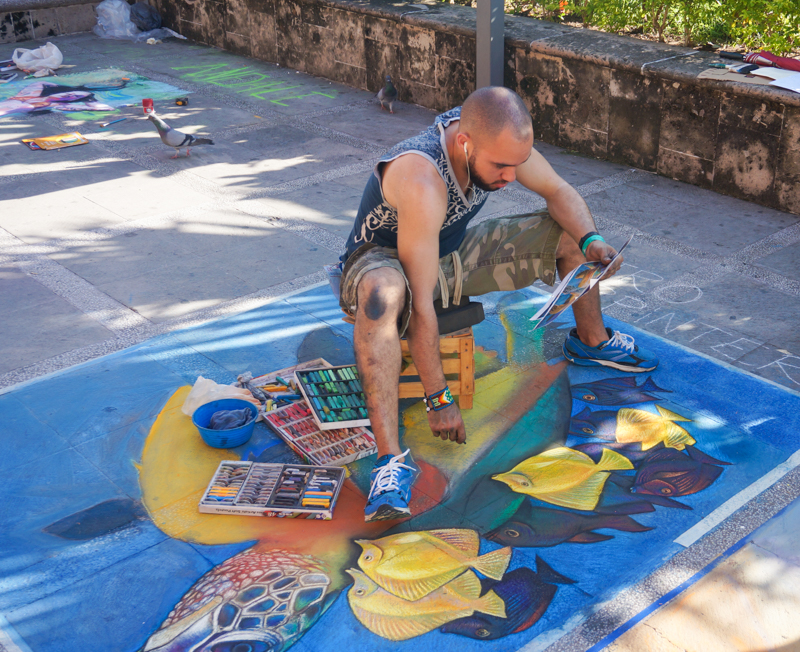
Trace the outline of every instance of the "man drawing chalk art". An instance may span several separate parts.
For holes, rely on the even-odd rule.
[[[449,390],[439,356],[439,334],[433,300],[456,298],[527,287],[538,279],[553,286],[556,272],[563,278],[586,261],[607,265],[606,279],[617,271],[623,260],[598,232],[586,203],[533,148],[533,130],[530,116],[521,98],[508,88],[486,87],[471,94],[462,106],[439,115],[428,130],[395,146],[381,158],[367,184],[343,260],[340,305],[355,321],[355,353],[380,456],[371,476],[371,487],[365,511],[366,521],[408,517],[410,490],[419,472],[408,451],[400,450],[398,435],[398,380],[401,369],[400,337],[407,336],[412,356],[425,390],[429,424],[436,437],[463,444],[467,435],[461,413]],[[659,361],[636,344],[631,336],[604,327],[597,286],[572,305],[576,324],[564,343],[564,354],[571,362],[584,366],[604,366],[630,372],[653,371]],[[472,227],[468,226],[490,195],[516,180],[548,201],[546,211],[488,220]]]

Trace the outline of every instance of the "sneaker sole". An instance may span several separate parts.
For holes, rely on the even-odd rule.
[[[410,516],[410,509],[406,508],[404,512],[402,509],[393,507],[389,505],[382,505],[371,515],[365,515],[365,522],[369,522],[381,520],[394,520]]]
[[[585,366],[589,367],[594,366],[601,366],[610,367],[618,370],[635,373],[647,372],[652,371],[657,368],[658,364],[651,367],[634,367],[606,360],[593,359],[589,360],[571,357],[566,353],[564,353],[566,359],[579,366]]]

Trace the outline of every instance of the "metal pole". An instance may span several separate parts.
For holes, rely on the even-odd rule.
[[[504,0],[477,0],[477,36],[476,59],[476,88],[487,86],[503,86],[504,30]]]

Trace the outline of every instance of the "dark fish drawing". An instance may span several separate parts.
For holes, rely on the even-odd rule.
[[[633,493],[633,487],[635,478],[631,476],[625,476],[611,473],[605,487],[612,490],[609,493],[608,504],[619,503],[647,501],[653,505],[688,510],[692,510],[692,507],[664,495],[659,494]],[[616,485],[617,491],[613,490]],[[597,507],[594,511],[598,511]],[[602,504],[602,499],[599,504]]]
[[[470,616],[451,621],[440,628],[440,632],[457,634],[480,640],[492,640],[523,631],[535,624],[547,610],[557,590],[557,584],[573,584],[574,580],[568,578],[555,571],[537,555],[536,560],[536,572],[529,568],[522,567],[506,573],[501,581],[495,583],[491,581],[482,583],[485,591],[491,588],[505,603],[507,618],[501,618],[477,612]]]
[[[543,507],[535,506],[526,500],[511,519],[502,525],[486,534],[485,538],[504,545],[515,547],[546,547],[555,546],[565,542],[578,543],[593,543],[613,539],[613,535],[603,534],[593,531],[599,529],[612,529],[628,532],[643,532],[653,529],[642,525],[626,515],[598,515],[582,514]]]
[[[43,528],[44,532],[65,539],[85,541],[131,526],[138,520],[146,518],[146,513],[140,502],[127,498],[108,500],[70,515]]]
[[[596,462],[601,458],[603,449],[607,448],[616,451],[633,462],[635,466],[644,459],[653,449],[649,451],[642,451],[640,444],[636,443],[595,442],[573,446],[572,448],[587,455]],[[659,447],[663,448],[663,444],[658,444]]]
[[[631,405],[659,400],[659,398],[652,393],[672,391],[658,387],[651,377],[647,378],[642,385],[637,386],[635,377],[630,376],[616,378],[609,378],[588,383],[575,385],[571,387],[572,396],[579,400],[605,406]]]
[[[703,453],[692,446],[686,446],[686,453],[670,448],[664,448],[649,452],[639,466],[631,491],[639,495],[643,494],[662,497],[683,496],[699,492],[711,485],[719,477],[723,470],[720,466],[730,465],[730,463],[718,460]]]
[[[617,411],[607,410],[601,410],[592,412],[589,408],[585,408],[571,418],[568,434],[580,437],[585,437],[589,438],[594,437],[613,441],[615,438],[615,434],[617,426]]]

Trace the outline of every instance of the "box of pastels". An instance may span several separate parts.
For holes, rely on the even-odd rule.
[[[312,416],[321,430],[327,430],[370,425],[366,407],[366,402],[356,366],[346,365],[314,369],[296,370],[295,377],[299,388],[312,412]]]
[[[199,504],[199,511],[205,513],[330,520],[345,477],[345,470],[339,467],[330,467],[238,461],[222,461],[203,496]]]
[[[265,418],[267,424],[307,463],[319,465],[342,466],[376,452],[377,449],[373,434],[363,427],[339,428],[328,430],[320,430],[307,404],[302,400],[291,405],[266,413]]]

